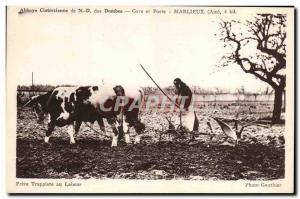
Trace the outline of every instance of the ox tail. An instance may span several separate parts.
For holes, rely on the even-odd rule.
[[[36,103],[38,96],[33,96],[27,103],[23,105],[23,108],[31,105],[35,103]]]
[[[26,104],[22,106],[22,108],[26,107],[29,103],[28,101]]]

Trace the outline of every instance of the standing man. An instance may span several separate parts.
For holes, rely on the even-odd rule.
[[[176,103],[180,105],[181,107],[183,104],[183,109],[187,111],[191,103],[192,99],[192,92],[191,90],[181,79],[177,78],[174,80],[174,84],[176,89],[176,93],[178,96],[178,100],[177,98]]]
[[[177,98],[176,102],[180,107],[180,123],[183,128],[185,128],[190,131],[197,131],[199,123],[195,113],[192,109],[191,105],[192,99],[192,92],[190,88],[179,78],[175,78],[173,83],[176,89],[176,94],[178,94],[178,98]]]

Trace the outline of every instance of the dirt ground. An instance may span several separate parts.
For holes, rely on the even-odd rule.
[[[240,103],[234,102],[210,102],[199,105],[200,110],[196,112],[200,122],[199,133],[211,133],[217,134],[211,139],[206,135],[194,135],[186,134],[180,137],[165,133],[169,127],[165,116],[174,120],[178,117],[176,113],[157,111],[143,111],[141,115],[142,122],[147,126],[140,145],[127,145],[122,141],[117,148],[110,148],[111,141],[99,135],[84,124],[76,138],[77,143],[70,146],[66,127],[56,128],[50,140],[50,144],[43,143],[43,138],[45,133],[46,125],[37,124],[31,108],[18,108],[17,119],[17,178],[81,178],[86,179],[90,178],[101,179],[109,178],[136,179],[177,179],[200,180],[236,180],[240,179],[257,180],[267,180],[284,178],[284,130],[284,125],[277,125],[262,127],[254,125],[246,128],[242,134],[242,138],[237,146],[233,147],[233,143],[230,139],[223,144],[222,140],[226,137],[212,117],[220,117],[228,119],[238,119],[245,123],[263,119],[269,119],[272,112],[272,104],[264,102],[251,103],[247,102]],[[213,132],[209,129],[207,124],[208,120],[212,124]],[[99,130],[96,122],[92,128]],[[132,141],[135,135],[134,130],[131,134]],[[112,131],[107,124],[107,131]]]

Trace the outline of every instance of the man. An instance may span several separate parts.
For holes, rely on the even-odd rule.
[[[177,78],[174,80],[174,84],[176,89],[176,94],[178,94],[178,100],[177,98],[176,103],[182,106],[183,104],[183,107],[182,108],[187,111],[191,103],[192,99],[192,92],[191,90],[181,79]]]
[[[197,131],[198,129],[199,123],[196,114],[192,109],[191,105],[192,99],[192,95],[193,95],[191,90],[180,78],[176,78],[173,82],[176,89],[176,94],[178,94],[178,98],[177,98],[176,102],[180,107],[180,125],[190,131]]]

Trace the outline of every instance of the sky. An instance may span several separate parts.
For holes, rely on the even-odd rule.
[[[189,85],[195,85],[204,88],[212,88],[217,87],[232,90],[244,86],[247,91],[258,91],[266,89],[267,84],[258,80],[251,75],[243,73],[241,69],[235,65],[225,68],[217,68],[216,66],[224,53],[223,44],[215,35],[219,30],[218,22],[222,19],[250,18],[258,11],[250,8],[238,10],[238,15],[202,15],[148,14],[75,14],[39,13],[18,15],[19,8],[8,8],[8,67],[15,67],[18,85],[31,85],[31,72],[34,72],[34,83],[55,85],[64,84],[87,85],[98,85],[103,82],[107,83],[146,86],[155,86],[139,66],[141,63],[161,87],[172,85],[173,79],[179,77]],[[132,11],[131,7],[125,9]]]

